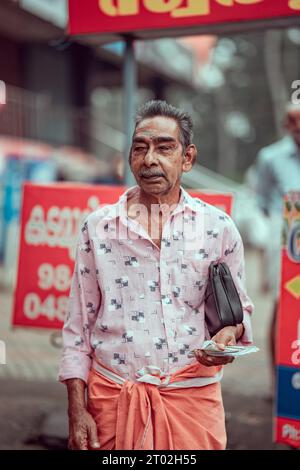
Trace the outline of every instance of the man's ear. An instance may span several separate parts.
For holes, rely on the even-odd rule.
[[[183,172],[189,172],[192,168],[196,160],[197,154],[197,149],[195,145],[194,144],[190,144],[186,149],[183,160],[182,168]]]

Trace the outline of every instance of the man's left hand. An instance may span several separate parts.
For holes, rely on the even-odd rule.
[[[215,342],[218,348],[222,351],[224,351],[226,346],[231,346],[236,344],[236,340],[238,333],[238,329],[240,325],[236,326],[231,326],[225,327],[216,334],[216,335],[210,339]],[[200,350],[196,350],[195,355],[196,359],[202,364],[208,367],[215,366],[225,365],[233,362],[234,358],[229,356],[216,357],[208,354],[204,351]]]

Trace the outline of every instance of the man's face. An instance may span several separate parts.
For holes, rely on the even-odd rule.
[[[136,128],[133,138],[131,152],[131,159],[130,166],[138,184],[146,193],[156,195],[165,194],[173,188],[180,185],[180,180],[182,172],[191,169],[193,161],[190,164],[184,160],[184,154],[182,145],[179,139],[179,130],[177,122],[171,118],[156,116],[158,117],[144,119]],[[188,154],[187,160],[191,159]]]
[[[297,111],[291,111],[288,113],[287,120],[287,128],[289,132],[294,139],[297,145],[300,146],[300,110],[295,110]]]

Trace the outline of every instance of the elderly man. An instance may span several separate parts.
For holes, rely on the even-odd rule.
[[[130,157],[130,165],[138,185],[127,190],[117,204],[101,208],[89,216],[82,227],[70,297],[70,311],[63,330],[64,350],[61,361],[59,379],[66,383],[68,389],[70,434],[69,447],[74,449],[177,449],[223,449],[227,446],[220,383],[222,375],[222,366],[233,361],[230,357],[215,358],[197,350],[191,358],[189,353],[200,348],[208,334],[205,327],[204,312],[204,295],[209,266],[212,261],[223,260],[230,266],[245,312],[243,324],[222,329],[214,338],[220,349],[239,340],[244,343],[251,343],[250,316],[253,306],[245,291],[243,247],[240,235],[231,219],[221,211],[190,196],[180,185],[182,173],[190,171],[194,163],[197,151],[192,142],[192,120],[187,114],[162,101],[151,101],[142,107],[137,116]]]

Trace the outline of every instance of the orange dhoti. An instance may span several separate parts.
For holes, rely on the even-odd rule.
[[[207,368],[197,362],[181,369],[169,377],[168,386],[160,386],[150,383],[125,380],[120,384],[94,368],[90,371],[88,382],[88,408],[96,423],[100,442],[101,450],[223,450],[226,446],[226,439],[225,420],[220,381],[203,386],[191,386],[194,379],[210,381],[210,378],[220,373],[220,368],[214,367]]]

